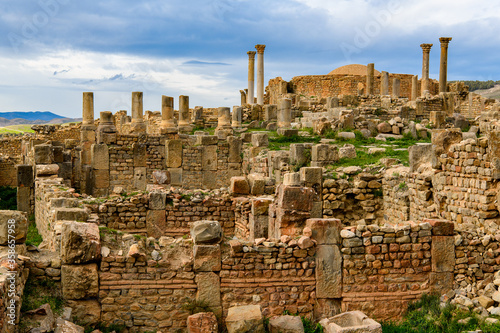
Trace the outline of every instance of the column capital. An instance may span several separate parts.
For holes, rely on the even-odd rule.
[[[249,59],[254,59],[255,57],[256,51],[248,51],[247,53],[249,57]]]
[[[421,44],[420,46],[424,52],[429,53],[433,44]]]
[[[449,43],[452,39],[451,37],[441,37],[440,39],[439,37],[440,44],[441,42],[441,47],[447,47]]]
[[[256,50],[257,48],[257,53],[262,54],[263,54],[265,49],[266,45],[260,44],[256,44],[258,45],[255,45]]]

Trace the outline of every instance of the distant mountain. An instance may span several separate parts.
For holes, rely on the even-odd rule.
[[[13,112],[0,112],[0,118],[4,118],[9,120],[21,118],[21,119],[25,119],[31,121],[50,121],[54,119],[61,118],[66,118],[48,111],[44,111],[24,112],[15,111]]]

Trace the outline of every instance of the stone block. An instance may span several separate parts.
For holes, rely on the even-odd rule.
[[[339,148],[339,159],[346,158],[355,158],[357,157],[356,150],[355,146],[350,144],[345,144],[343,147]]]
[[[217,152],[218,148],[215,144],[210,146],[205,146],[203,147],[202,160],[202,170],[205,171],[217,171],[217,164],[218,154]]]
[[[249,237],[250,241],[254,241],[255,239],[262,238],[268,238],[269,236],[268,232],[269,226],[269,215],[254,215],[252,212],[249,216]]]
[[[221,306],[220,291],[220,281],[219,277],[216,273],[210,272],[200,272],[196,275],[195,280],[197,287],[196,300],[199,302],[203,302],[209,306],[214,308]]]
[[[221,271],[221,252],[220,245],[216,245],[195,245],[193,250],[194,262],[193,268],[195,272],[206,272]]]
[[[134,167],[134,189],[141,191],[145,191],[146,190],[147,180],[146,167]]]
[[[269,105],[265,105],[264,108],[264,121],[273,121],[277,120],[277,105],[271,104]]]
[[[216,171],[203,171],[202,174],[202,185],[204,189],[215,189],[220,188],[220,186],[224,185],[219,182],[218,176],[218,172]]]
[[[453,272],[430,272],[430,279],[429,286],[431,292],[440,294],[441,295],[451,290],[453,290],[454,274]]]
[[[165,192],[151,192],[149,195],[149,209],[152,210],[165,210],[166,206],[167,193]]]
[[[244,195],[248,195],[250,192],[250,187],[247,178],[243,176],[239,177],[231,177],[230,193],[234,195],[240,194]]]
[[[251,201],[251,213],[256,216],[262,215],[266,215],[266,217],[269,213],[269,207],[270,205],[273,201],[273,199],[266,197],[261,197],[257,198],[253,198]]]
[[[310,153],[310,149],[306,148],[306,145],[302,144],[291,144],[290,147],[290,164],[297,165],[306,165],[307,163],[310,159],[311,158]]]
[[[31,204],[32,188],[30,187],[18,187],[17,190],[17,209],[20,211],[30,214],[32,209]]]
[[[334,245],[317,245],[316,260],[316,298],[342,298],[342,257],[338,246]]]
[[[66,208],[62,207],[64,208],[56,208],[55,211],[55,220],[58,221],[64,220],[65,221],[73,221],[86,222],[88,218],[88,214],[84,209],[78,208]]]
[[[58,175],[59,170],[59,166],[56,164],[43,164],[39,165],[36,165],[36,176],[39,177],[44,177],[49,176]]]
[[[62,223],[61,234],[61,240],[60,249],[61,259],[64,264],[79,264],[91,262],[100,259],[101,253],[101,247],[99,231],[97,224],[69,221]]]
[[[62,265],[61,272],[61,280],[63,297],[67,300],[77,300],[91,298],[97,298],[99,290],[98,285],[98,273],[97,264],[93,263],[94,264],[80,265]]]
[[[432,236],[432,244],[431,248],[432,262],[432,271],[440,273],[443,272],[453,272],[455,264],[455,254],[454,237],[450,236]]]
[[[32,165],[28,165],[24,164],[26,165],[16,165],[17,175],[17,186],[20,187],[32,187],[34,184],[34,180],[33,167]]]
[[[301,181],[304,185],[304,186],[313,188],[318,194],[322,194],[322,185],[323,181],[322,168],[320,167],[304,167],[300,169],[300,175]]]
[[[196,145],[208,146],[209,145],[217,145],[218,141],[219,140],[217,135],[203,135],[201,136],[196,136]]]
[[[278,128],[277,131],[278,135],[280,135],[286,137],[290,137],[297,136],[299,131],[298,129],[282,128]]]
[[[182,186],[183,182],[182,173],[183,173],[183,169],[181,168],[169,168],[168,170],[170,174],[171,180],[171,185],[178,186]]]
[[[278,190],[277,189],[278,194],[276,200],[277,206],[283,209],[293,210],[300,211],[311,211],[313,199],[316,195],[312,188],[304,187],[289,186],[285,185],[279,185]]]
[[[341,299],[328,299],[316,298],[315,302],[314,311],[314,316],[315,322],[325,318],[329,318],[334,316],[342,312],[341,305]]]
[[[100,303],[96,300],[68,300],[66,305],[72,309],[71,315],[72,319],[77,319],[74,320],[82,325],[95,325],[101,321],[101,307]]]
[[[370,318],[360,311],[351,311],[342,313],[331,318],[326,318],[320,321],[320,325],[324,328],[325,332],[332,333],[349,333],[353,332],[366,333],[382,333],[382,328],[381,324]]]
[[[318,245],[340,245],[342,240],[340,236],[340,232],[342,229],[342,222],[338,219],[332,218],[328,219],[318,218],[314,218],[306,220],[306,226],[310,228],[312,232],[312,238],[316,241]]]
[[[180,140],[166,140],[165,143],[165,157],[166,167],[169,168],[180,168],[182,165],[182,152],[183,154],[182,141]]]
[[[64,161],[63,152],[63,147],[61,146],[52,146],[53,158],[53,162],[56,163],[61,163]]]
[[[416,172],[420,166],[427,164],[430,166],[432,161],[432,143],[418,143],[408,148],[409,156],[410,172]]]
[[[312,157],[312,161],[319,162],[334,162],[338,161],[339,157],[338,147],[334,145],[326,144],[317,144],[312,147],[311,155]]]
[[[267,132],[254,132],[256,133],[252,133],[251,140],[252,145],[255,147],[266,147],[269,145],[268,134]]]
[[[92,165],[93,169],[98,170],[109,170],[109,152],[107,144],[92,144],[91,153]]]
[[[137,142],[132,145],[133,151],[134,168],[135,167],[146,167],[147,165],[147,148],[146,144],[142,143],[137,143]]]
[[[25,242],[27,234],[28,223],[26,217],[24,213],[20,211],[4,210],[0,210],[0,245],[5,246],[9,244],[9,240],[14,239],[16,244],[21,244]],[[14,233],[10,233],[11,237],[9,239],[9,230],[14,230]]]
[[[265,184],[266,182],[264,177],[260,175],[256,174],[249,174],[248,176],[248,180],[250,188],[250,193],[253,195],[260,195],[264,194]]]
[[[263,319],[261,311],[260,305],[247,305],[245,306],[238,306],[232,307],[228,309],[228,314],[226,318],[226,324],[228,333],[246,333],[244,332],[265,333]]]
[[[66,180],[70,180],[72,179],[73,167],[73,163],[71,162],[65,162],[58,164],[59,166],[58,176]]]
[[[41,144],[39,145],[35,145],[33,149],[34,149],[34,158],[35,164],[51,164],[54,162],[53,157],[52,145],[46,144]]]
[[[217,319],[214,313],[210,312],[200,312],[202,313],[197,313],[189,316],[187,320],[187,327],[188,333],[219,333]]]
[[[285,315],[283,316],[275,316],[269,319],[269,323],[268,327],[270,333],[304,333],[304,327],[301,318],[298,316]]]
[[[110,178],[109,169],[105,169],[101,170],[93,170],[93,173],[94,187],[98,189],[105,189],[109,188],[110,180]]]
[[[192,224],[190,233],[193,240],[195,244],[214,244],[219,243],[222,238],[222,230],[221,226],[218,221],[211,221],[203,220],[201,221],[197,221]]]
[[[452,221],[436,219],[425,219],[422,221],[423,223],[428,222],[432,227],[432,235],[435,236],[453,236],[454,234],[454,229],[455,225]]]
[[[232,136],[227,137],[227,141],[229,145],[229,150],[228,163],[241,163],[242,161],[242,140],[239,138]]]
[[[158,238],[164,235],[164,231],[167,229],[166,214],[166,210],[151,210],[151,209],[147,211],[146,218],[146,223],[147,233],[148,237],[153,237]]]
[[[85,329],[81,326],[75,324],[69,321],[65,320],[61,318],[57,318],[56,323],[56,329],[55,327],[54,333],[84,333]]]

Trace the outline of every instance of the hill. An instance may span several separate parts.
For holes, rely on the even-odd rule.
[[[66,118],[48,111],[21,112],[17,111],[12,112],[0,112],[0,118],[4,118],[8,120],[19,119],[25,119],[31,121],[50,121],[57,118]]]
[[[500,99],[500,84],[495,85],[495,86],[488,89],[484,89],[476,90],[473,92],[476,93],[484,97],[496,99]]]

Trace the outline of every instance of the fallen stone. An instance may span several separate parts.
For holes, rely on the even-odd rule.
[[[296,316],[284,315],[286,316],[277,316],[270,318],[268,327],[270,333],[304,333],[304,327],[302,321],[300,317]]]
[[[187,320],[187,325],[188,333],[218,333],[218,326],[217,319],[214,313],[208,312],[202,312],[196,314],[190,315]]]
[[[263,319],[261,311],[260,305],[248,305],[246,306],[238,306],[229,308],[227,317],[226,318],[226,324],[228,333],[247,333],[245,332],[263,333],[265,332],[264,328]]]
[[[191,236],[195,244],[214,244],[220,242],[222,235],[222,229],[218,221],[211,221],[203,220],[201,221],[194,222],[191,228]]]

